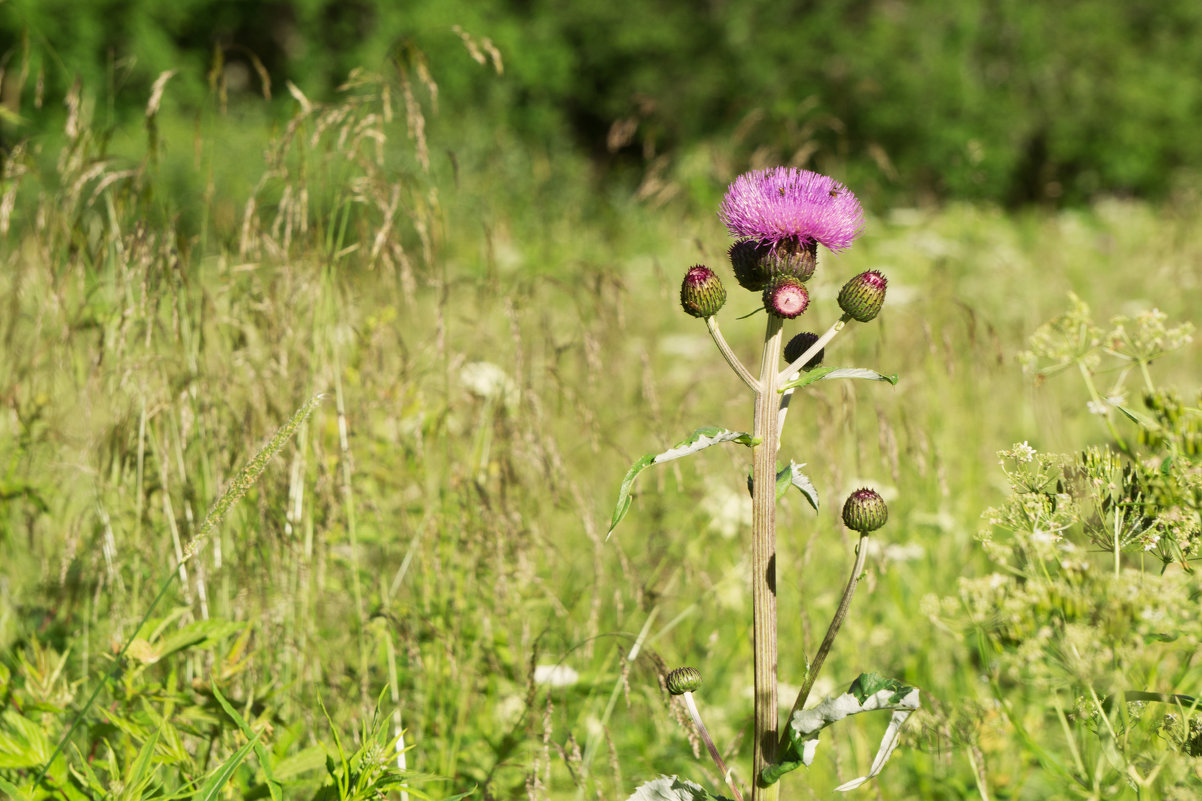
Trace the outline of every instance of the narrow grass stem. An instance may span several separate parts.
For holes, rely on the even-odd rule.
[[[763,769],[776,762],[778,709],[777,704],[777,649],[775,531],[775,464],[779,444],[778,419],[778,366],[782,345],[782,319],[769,314],[765,332],[755,409],[754,430],[757,443],[753,449],[752,577],[754,670],[754,720],[753,801],[775,801],[779,796],[779,783],[764,787],[761,780]]]
[[[705,319],[708,331],[725,360],[750,389],[756,392],[759,388],[759,383],[741,362],[725,340],[720,330],[715,316],[710,316]]]
[[[808,699],[821,668],[833,644],[835,638],[846,616],[865,563],[868,534],[862,534],[856,548],[856,557],[852,571],[842,597],[820,646],[808,669],[805,681],[786,719],[786,726],[797,711],[801,710]]]
[[[851,319],[849,315],[843,314],[839,320],[835,323],[808,349],[778,374],[778,379],[781,384],[794,380],[800,372],[802,367],[833,339],[844,327],[847,321]],[[783,430],[789,407],[795,389],[787,389],[782,394],[779,407],[777,429],[778,433]]]
[[[711,757],[727,785],[731,789],[736,801],[743,801],[742,795],[733,779],[731,772],[724,762],[703,722],[691,692],[683,692],[682,697],[687,709]]]

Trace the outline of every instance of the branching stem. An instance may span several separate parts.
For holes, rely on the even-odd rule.
[[[786,719],[786,727],[797,711],[803,708],[813,687],[821,668],[846,615],[865,563],[868,534],[862,534],[856,547],[856,558],[851,574],[842,597],[819,649],[809,667],[805,681]]]
[[[759,389],[759,382],[751,375],[749,371],[741,362],[725,340],[720,330],[715,315],[705,318],[706,325],[713,340],[726,361],[750,389],[754,392]]]

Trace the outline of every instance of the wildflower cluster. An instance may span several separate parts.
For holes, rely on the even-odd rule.
[[[1163,769],[1182,770],[1185,764],[1162,746],[1173,743],[1177,755],[1191,756],[1197,719],[1196,687],[1186,680],[1202,642],[1202,615],[1193,563],[1202,556],[1202,466],[1198,452],[1202,412],[1154,384],[1148,365],[1166,352],[1189,341],[1191,326],[1170,327],[1158,311],[1114,319],[1106,334],[1092,320],[1087,306],[1075,296],[1069,312],[1037,330],[1023,359],[1028,370],[1043,378],[1065,367],[1077,366],[1096,402],[1105,404],[1092,381],[1101,362],[1109,357],[1137,367],[1144,386],[1142,411],[1120,407],[1123,430],[1106,418],[1112,441],[1070,454],[1046,454],[1024,441],[998,454],[1009,491],[1003,503],[986,511],[980,541],[1000,570],[986,577],[962,579],[957,597],[928,600],[926,612],[974,631],[989,655],[988,667],[997,688],[1028,686],[1056,698],[1078,724],[1109,742],[1119,756],[1114,763],[1128,778]],[[1172,728],[1164,724],[1166,702],[1185,712]],[[1155,766],[1145,760],[1152,749],[1161,754]],[[1122,376],[1108,394],[1122,395]]]

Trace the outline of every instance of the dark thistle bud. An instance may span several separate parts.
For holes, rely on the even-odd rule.
[[[687,692],[695,692],[700,688],[702,681],[701,673],[696,669],[691,667],[682,667],[671,671],[667,677],[666,684],[669,691],[672,695],[680,695]]]
[[[729,256],[736,279],[740,286],[751,291],[761,291],[769,280],[769,274],[765,271],[761,256],[762,247],[754,240],[742,240],[733,244],[729,250]]]
[[[717,313],[725,303],[727,295],[726,291],[717,275],[706,266],[698,265],[689,269],[683,280],[681,290],[681,303],[684,310],[693,317],[708,318]]]
[[[888,519],[888,510],[885,502],[878,493],[871,489],[863,488],[855,491],[847,498],[842,511],[842,520],[848,528],[861,534],[865,535],[882,527]]]
[[[818,341],[819,336],[811,332],[803,332],[794,336],[784,347],[783,356],[786,363],[790,364],[800,357],[813,345]],[[800,368],[804,370],[809,370],[820,365],[823,360],[825,351],[823,347]]]
[[[786,238],[777,242],[774,247],[762,249],[762,269],[771,277],[782,275],[790,275],[804,283],[812,277],[816,269],[817,249],[817,242],[813,240],[806,241],[795,238]]]
[[[763,292],[763,300],[765,308],[770,314],[787,319],[792,319],[802,314],[809,305],[809,295],[803,283],[795,277],[787,275],[780,275],[773,278],[765,288]]]
[[[838,297],[839,306],[850,317],[860,322],[867,322],[875,318],[882,308],[886,294],[887,280],[881,273],[875,270],[871,270],[862,273],[849,280],[842,288]]]

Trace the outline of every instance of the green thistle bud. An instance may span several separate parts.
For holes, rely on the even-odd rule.
[[[878,493],[871,489],[863,488],[855,491],[847,498],[842,511],[842,520],[848,528],[863,535],[881,528],[888,519],[888,510],[885,502]]]
[[[803,283],[794,276],[786,275],[779,275],[772,278],[763,291],[763,300],[765,308],[770,314],[787,319],[792,319],[797,317],[805,311],[809,304],[809,295]]]
[[[838,297],[839,306],[850,317],[860,322],[867,322],[875,318],[882,308],[886,294],[887,278],[874,269],[860,274],[849,280],[842,288]]]
[[[784,361],[789,364],[802,356],[819,338],[817,334],[810,332],[803,332],[796,335],[784,346],[783,353]],[[820,365],[824,359],[825,348],[819,350],[819,351],[800,368],[804,370],[809,370]]]
[[[761,248],[763,269],[771,277],[782,275],[790,275],[804,283],[812,277],[816,269],[817,249],[817,242],[813,240],[803,241],[793,238],[781,239],[773,248]]]
[[[699,318],[708,318],[717,313],[725,303],[727,296],[726,291],[717,275],[706,266],[698,265],[689,269],[682,283],[681,292],[681,304],[686,313]]]
[[[732,245],[728,252],[729,256],[736,279],[742,287],[751,291],[761,291],[769,280],[769,274],[765,271],[761,256],[762,249],[755,240],[742,240]]]
[[[666,684],[669,691],[672,695],[680,695],[687,692],[695,692],[700,688],[702,681],[701,673],[696,669],[691,667],[682,667],[671,671],[667,677]]]

